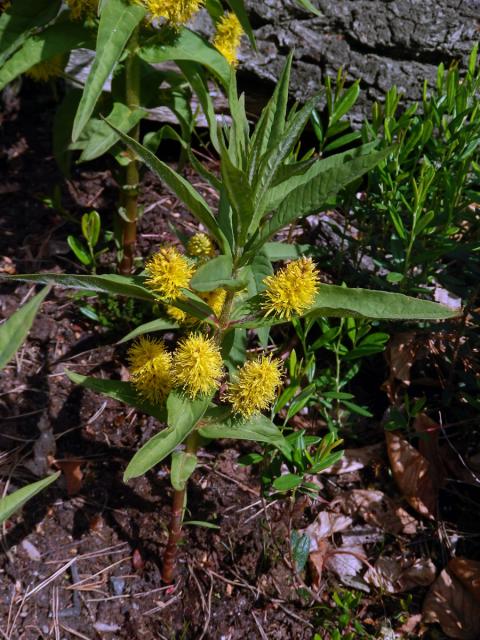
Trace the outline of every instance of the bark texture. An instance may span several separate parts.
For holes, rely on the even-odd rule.
[[[257,90],[259,101],[271,91],[271,86],[276,80],[289,49],[295,49],[294,72],[292,76],[292,97],[303,101],[317,90],[324,74],[335,75],[339,67],[343,66],[352,80],[360,78],[362,91],[353,117],[358,121],[363,113],[369,113],[373,101],[383,98],[386,90],[395,84],[408,100],[415,100],[421,96],[423,80],[434,81],[437,64],[444,62],[447,66],[454,60],[467,57],[475,41],[480,40],[480,0],[312,0],[322,13],[322,17],[316,17],[302,8],[293,0],[246,0],[258,45],[258,53],[253,52],[246,38],[242,50],[239,70],[244,81],[253,82]]]

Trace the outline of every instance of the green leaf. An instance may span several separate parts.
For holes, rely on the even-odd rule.
[[[182,28],[179,32],[173,44],[156,43],[154,39],[139,49],[139,56],[145,61],[153,64],[157,63],[173,61],[183,61],[199,63],[208,68],[221,82],[225,90],[228,88],[230,79],[231,70],[230,66],[222,54],[215,48],[194,32],[186,28]]]
[[[145,16],[147,10],[138,4],[129,4],[124,0],[109,0],[102,11],[98,30],[95,59],[86,82],[84,90],[74,122],[72,134],[73,141],[77,140],[92,114],[105,83],[121,56],[135,28]]]
[[[206,528],[215,529],[220,531],[221,527],[213,523],[206,521],[192,520],[188,520],[190,521],[185,521],[183,522],[183,526],[191,525],[192,526],[198,526]]]
[[[290,53],[282,70],[280,77],[273,94],[265,108],[263,110],[254,131],[251,142],[251,153],[248,164],[249,177],[252,181],[256,176],[259,164],[266,151],[270,150],[272,146],[278,143],[279,138],[283,132],[285,125],[286,112],[288,99],[288,90],[293,54]]]
[[[377,142],[375,141],[360,147],[343,152],[315,162],[299,173],[295,173],[273,187],[269,191],[266,196],[264,206],[266,213],[278,208],[287,197],[290,194],[296,189],[312,181],[317,178],[320,184],[322,175],[326,185],[330,181],[333,173],[338,171],[340,179],[345,172],[345,165],[356,159],[364,158],[368,158],[375,149]],[[300,167],[305,163],[300,162]],[[345,182],[343,182],[340,187],[344,186]],[[292,165],[293,170],[296,165]]]
[[[277,490],[283,492],[289,491],[299,486],[303,481],[303,477],[291,473],[287,473],[277,478],[273,481],[273,487]]]
[[[120,344],[132,340],[137,337],[144,334],[153,332],[173,329],[177,329],[178,325],[176,322],[160,318],[154,320],[141,325],[137,327],[120,340],[119,339],[118,344]]]
[[[222,287],[238,284],[238,281],[232,279],[232,271],[233,265],[231,256],[227,255],[221,255],[212,259],[200,266],[194,274],[189,285],[195,290],[201,292],[205,292],[212,291],[220,287]]]
[[[246,440],[269,443],[273,445],[282,451],[290,451],[290,447],[286,441],[278,427],[271,422],[268,418],[263,415],[259,414],[245,420],[232,417],[225,419],[220,422],[216,422],[214,418],[209,418],[210,422],[200,428],[200,434],[206,438],[215,439],[224,438]]]
[[[309,317],[323,316],[328,317],[353,317],[375,319],[406,320],[441,320],[456,317],[461,314],[460,310],[451,308],[434,302],[415,298],[402,294],[382,291],[343,287],[334,285],[321,284],[314,305],[305,315]]]
[[[30,0],[15,0],[12,4],[0,17],[0,66],[4,63],[7,58],[21,45],[34,29],[41,27],[49,22],[56,16],[61,4],[60,0],[37,0],[33,2]]]
[[[24,274],[13,276],[5,276],[5,279],[11,279],[18,280],[63,286],[63,287],[124,296],[145,300],[152,302],[156,301],[154,294],[149,290],[143,286],[143,278],[136,276],[123,276],[115,274],[95,275],[81,275],[49,273],[42,273],[40,274]]]
[[[265,254],[271,262],[286,260],[294,260],[304,256],[309,256],[315,251],[315,247],[306,244],[302,245],[294,244],[289,244],[285,242],[269,242],[264,245],[263,250]]]
[[[197,464],[197,459],[196,455],[182,451],[174,451],[172,454],[171,473],[170,478],[172,486],[176,491],[180,491],[184,490],[188,480],[194,471]]]
[[[202,72],[202,67],[198,64],[191,62],[176,60],[177,64],[180,69],[190,84],[197,96],[208,124],[211,142],[215,150],[219,153],[220,149],[218,134],[218,124],[215,110],[208,86],[207,81]]]
[[[320,96],[316,95],[307,101],[305,105],[291,118],[290,122],[285,130],[280,136],[278,141],[265,155],[260,163],[258,171],[258,175],[255,181],[255,201],[258,208],[256,216],[252,223],[252,227],[255,227],[255,222],[263,215],[264,211],[262,204],[265,193],[270,186],[277,171],[291,152],[298,140],[309,118],[312,111],[319,100]]]
[[[65,372],[71,381],[82,386],[105,396],[124,403],[158,419],[159,421],[164,422],[166,418],[166,412],[164,407],[150,403],[139,396],[135,389],[130,383],[117,380],[109,380],[82,375],[72,371],[66,370]]]
[[[292,530],[290,543],[292,552],[292,556],[295,562],[297,572],[301,571],[305,568],[309,554],[311,541],[307,534],[300,534],[297,530]]]
[[[45,287],[44,289],[16,311],[4,322],[0,326],[0,370],[3,369],[23,343],[26,338],[41,304],[49,292],[50,287]]]
[[[354,105],[358,98],[360,90],[359,85],[359,80],[356,80],[344,93],[334,106],[334,110],[329,121],[329,128],[343,117],[351,108]],[[327,135],[329,133],[327,129]]]
[[[220,245],[223,246],[226,241],[216,222],[215,218],[210,208],[204,199],[191,185],[185,178],[175,171],[167,164],[158,159],[154,154],[145,147],[130,137],[119,130],[107,121],[108,124],[114,129],[125,144],[137,154],[150,169],[164,181],[167,185],[180,199],[197,219],[200,223],[204,224]]]
[[[67,238],[67,242],[70,248],[80,262],[85,265],[90,265],[92,259],[90,255],[83,245],[81,241],[74,236],[69,235]]]
[[[0,525],[9,518],[28,501],[55,481],[57,480],[60,475],[60,471],[59,471],[43,479],[28,485],[0,499]]]
[[[73,49],[84,47],[88,48],[92,46],[91,32],[82,25],[60,20],[48,27],[40,33],[30,36],[24,43],[0,68],[0,90],[19,75],[29,70],[32,66],[58,55],[65,54]]]
[[[334,196],[345,186],[363,175],[390,153],[391,149],[384,149],[346,162],[339,167],[333,166],[290,192],[262,228],[258,237],[248,249],[249,253],[253,253],[278,231],[299,218],[319,211]]]
[[[118,135],[105,121],[91,118],[85,128],[80,139],[85,138],[83,150],[78,162],[90,161],[101,156],[117,143],[119,139]],[[125,133],[130,132],[141,119],[146,116],[146,112],[142,109],[130,110],[125,104],[115,102],[111,112],[108,116],[108,121],[114,125],[117,129]],[[75,148],[79,148],[79,143],[76,143]]]
[[[296,0],[296,2],[313,14],[320,17],[323,15],[313,4],[310,0]]]
[[[193,400],[178,392],[172,391],[167,400],[168,426],[148,441],[134,456],[128,465],[124,475],[125,482],[132,478],[141,476],[169,455],[178,445],[182,443],[195,427],[204,414],[210,402],[210,397],[204,397]]]

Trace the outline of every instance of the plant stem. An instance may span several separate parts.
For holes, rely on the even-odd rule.
[[[174,577],[178,549],[178,545],[181,539],[183,518],[186,505],[187,493],[187,482],[183,490],[174,490],[169,528],[169,536],[163,559],[162,576],[162,581],[167,584],[172,584]],[[214,340],[220,348],[225,330],[228,326],[235,293],[232,291],[228,291],[220,314],[218,328],[214,336]],[[199,447],[199,436],[196,427],[190,434],[186,441],[186,453],[196,454]]]
[[[123,202],[125,219],[121,219],[122,229],[122,258],[119,268],[120,274],[127,275],[131,273],[133,266],[133,261],[136,242],[138,210],[138,193],[139,173],[138,162],[132,152],[128,152],[131,159],[126,168],[125,182],[123,186],[124,194]],[[140,64],[137,53],[139,28],[137,27],[132,34],[128,47],[128,55],[125,66],[126,82],[126,103],[130,110],[138,108],[140,101]],[[134,140],[139,141],[140,126],[138,123],[129,134]]]
[[[163,559],[162,576],[162,581],[167,584],[172,584],[176,566],[176,561],[178,549],[178,545],[181,539],[182,527],[187,495],[187,482],[183,490],[174,490],[169,528],[169,536]],[[199,440],[198,433],[195,429],[188,437],[186,441],[186,453],[196,454],[199,446]]]

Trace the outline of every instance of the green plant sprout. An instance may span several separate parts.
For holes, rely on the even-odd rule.
[[[341,189],[367,172],[388,154],[390,149],[377,150],[375,142],[325,159],[295,160],[294,151],[319,97],[314,97],[302,107],[287,111],[289,79],[292,59],[290,55],[272,96],[252,131],[246,116],[244,95],[238,97],[235,74],[231,76],[228,93],[232,123],[210,132],[212,138],[216,137],[221,167],[219,177],[197,163],[196,167],[218,193],[218,208],[216,213],[189,182],[132,137],[111,125],[127,148],[152,169],[190,211],[203,228],[210,242],[194,237],[184,249],[166,245],[146,261],[145,272],[136,276],[48,274],[21,275],[21,279],[138,298],[163,305],[166,315],[138,327],[123,338],[123,342],[135,340],[129,350],[131,382],[98,379],[71,372],[67,374],[75,382],[126,403],[153,416],[166,426],[138,449],[125,470],[124,481],[141,476],[171,455],[173,500],[168,540],[163,562],[163,579],[167,584],[174,580],[176,559],[187,498],[187,483],[196,466],[198,448],[217,438],[251,440],[272,445],[291,458],[295,445],[264,412],[273,406],[284,379],[280,358],[272,349],[247,351],[247,330],[259,333],[276,325],[290,323],[298,318],[345,317],[408,320],[422,319],[438,320],[455,316],[456,312],[442,305],[393,293],[322,284],[314,260],[302,255],[274,272],[266,247],[281,249],[282,244],[272,242],[277,233],[305,216],[320,211]],[[315,472],[322,469],[326,458],[331,459],[332,443],[329,435],[325,441],[317,443],[320,453],[312,459]],[[174,328],[178,337],[174,346],[148,334]],[[208,247],[203,253],[197,247]]]

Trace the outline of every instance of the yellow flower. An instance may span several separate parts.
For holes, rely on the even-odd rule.
[[[256,360],[247,361],[237,372],[236,380],[230,384],[226,396],[227,400],[231,403],[234,413],[239,414],[246,419],[270,407],[275,400],[277,391],[281,383],[282,377],[281,368],[282,364],[281,360],[262,355]]]
[[[187,251],[189,255],[193,257],[206,258],[213,257],[215,254],[215,250],[214,245],[212,241],[209,236],[203,233],[197,233],[190,238],[187,244]]]
[[[60,76],[63,71],[65,61],[63,55],[56,55],[33,66],[26,72],[26,75],[35,81],[40,82],[46,82],[51,78]]]
[[[243,32],[242,27],[236,15],[232,12],[227,12],[218,20],[216,27],[217,30],[213,40],[213,45],[226,59],[234,67],[237,63],[237,58],[238,50]]]
[[[185,324],[188,322],[189,316],[186,312],[172,305],[166,305],[166,311],[169,316],[179,324]]]
[[[166,350],[163,341],[156,339],[152,339],[142,336],[131,346],[128,352],[128,357],[130,365],[131,377],[131,381],[137,391],[142,397],[155,404],[160,404],[165,401],[173,385],[171,361],[171,355]]]
[[[73,20],[79,20],[85,18],[93,19],[97,14],[98,0],[66,0],[71,12],[71,16]]]
[[[226,295],[226,290],[220,288],[214,290],[210,292],[200,293],[199,295],[210,307],[214,312],[215,316],[218,318],[220,315],[225,301]]]
[[[291,262],[277,273],[264,279],[267,288],[263,294],[265,299],[262,306],[266,311],[266,315],[273,314],[283,318],[290,319],[293,314],[302,314],[312,306],[318,289],[319,274],[313,262],[310,258],[303,257],[298,260]]]
[[[149,276],[145,281],[145,284],[152,289],[159,298],[163,300],[174,300],[181,296],[181,288],[187,288],[194,271],[188,260],[173,247],[167,247],[161,249],[148,260],[145,266]]]
[[[212,339],[198,333],[192,333],[180,342],[174,355],[173,362],[175,384],[183,388],[192,399],[201,394],[210,394],[218,387],[222,375],[223,363],[219,348]]]
[[[142,4],[150,14],[153,19],[163,18],[170,23],[177,26],[187,23],[200,8],[204,0],[137,0],[137,4]]]

